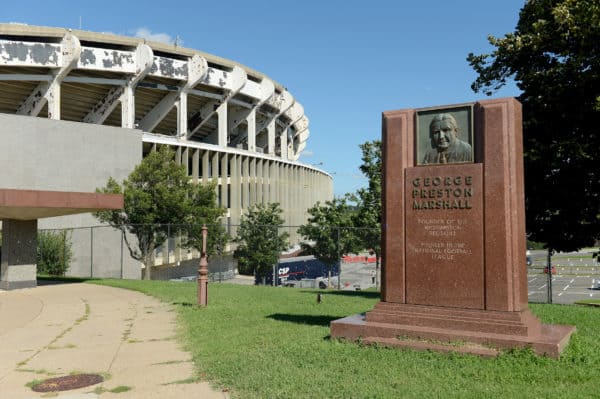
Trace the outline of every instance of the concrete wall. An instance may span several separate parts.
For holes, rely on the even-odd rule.
[[[104,186],[110,176],[121,182],[142,159],[142,136],[139,130],[4,114],[0,114],[0,187],[11,189],[27,189],[61,191],[94,192],[96,188]],[[140,263],[128,257],[128,251],[124,245],[123,264],[121,268],[120,234],[107,227],[96,229],[91,233],[89,229],[76,228],[101,225],[90,213],[39,220],[39,229],[64,228],[74,228],[72,235],[74,257],[69,275],[78,276],[90,276],[90,270],[97,271],[97,277],[115,277],[140,278]],[[92,237],[94,244],[91,248]]]

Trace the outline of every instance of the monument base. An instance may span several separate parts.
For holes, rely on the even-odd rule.
[[[331,322],[331,337],[352,340],[360,340],[366,344],[376,344],[395,347],[404,347],[420,350],[432,350],[444,352],[455,352],[470,353],[485,356],[496,356],[503,349],[531,347],[538,354],[558,358],[575,330],[575,326],[551,325],[543,324],[528,309],[518,312],[503,312],[379,302],[371,312],[339,319]]]

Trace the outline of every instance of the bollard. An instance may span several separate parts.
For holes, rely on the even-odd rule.
[[[198,292],[198,306],[207,306],[208,300],[208,267],[206,249],[207,231],[207,227],[203,224],[202,231],[202,249],[200,261],[199,265]]]

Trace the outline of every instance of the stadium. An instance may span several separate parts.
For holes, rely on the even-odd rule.
[[[306,220],[306,210],[318,201],[322,202],[333,197],[332,176],[313,166],[298,162],[309,137],[309,121],[302,106],[287,89],[264,74],[230,60],[178,46],[110,34],[16,24],[0,24],[0,137],[3,155],[0,159],[0,189],[37,190],[93,193],[97,187],[104,186],[109,176],[122,181],[145,155],[163,145],[170,146],[176,152],[176,161],[186,167],[191,180],[198,183],[213,181],[217,183],[218,204],[228,209],[223,222],[231,226],[239,224],[244,210],[256,203],[277,202],[281,204],[286,225],[298,226]],[[71,228],[73,233],[74,258],[69,275],[89,276],[90,266],[96,277],[140,278],[140,263],[119,253],[119,233],[107,228],[90,232],[82,228],[100,224],[89,212],[58,217],[40,218],[37,228]],[[0,216],[5,221],[12,216],[3,211]],[[293,232],[292,243],[299,239]]]

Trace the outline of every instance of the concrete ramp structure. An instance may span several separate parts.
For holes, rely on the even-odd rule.
[[[49,217],[92,212],[109,209],[123,209],[123,194],[84,193],[53,191],[13,190],[0,189],[0,219],[2,219],[2,257],[0,267],[0,289],[7,289],[24,288],[36,286],[36,243],[38,219]]]

